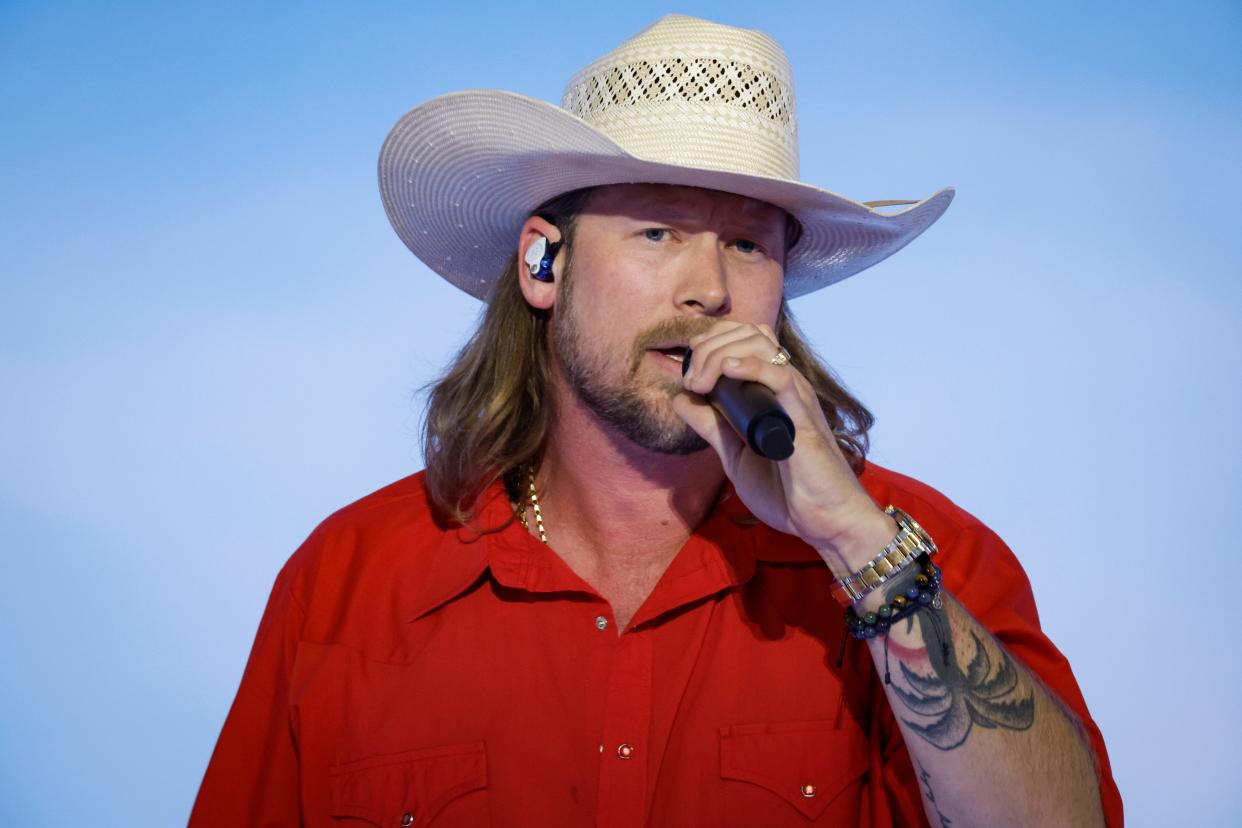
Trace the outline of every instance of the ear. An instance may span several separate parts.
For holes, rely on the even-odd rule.
[[[546,310],[554,305],[557,292],[557,281],[545,282],[533,279],[524,259],[527,251],[540,237],[545,238],[550,242],[558,242],[562,240],[561,233],[555,225],[538,216],[530,216],[523,225],[519,234],[518,253],[519,284],[527,303],[533,307]],[[554,259],[552,269],[553,276],[559,278],[561,271],[562,248]]]

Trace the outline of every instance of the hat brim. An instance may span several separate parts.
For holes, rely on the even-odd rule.
[[[433,271],[468,293],[483,300],[516,248],[518,232],[535,207],[560,194],[585,187],[629,183],[660,183],[713,189],[755,198],[783,208],[801,222],[803,233],[789,254],[785,269],[785,296],[791,299],[847,278],[887,258],[918,236],[943,214],[955,194],[949,187],[897,213],[883,213],[854,200],[801,182],[651,161],[635,156],[579,118],[547,102],[502,90],[471,90],[440,96],[409,111],[391,130],[381,150],[378,168],[381,194],[388,217],[404,244]]]

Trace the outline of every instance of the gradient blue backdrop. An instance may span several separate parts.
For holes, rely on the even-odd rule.
[[[479,308],[411,257],[388,227],[376,190],[375,157],[389,126],[411,106],[443,91],[500,86],[555,101],[570,73],[671,9],[660,4],[502,3],[0,3],[0,555],[0,825],[170,826],[183,822],[234,691],[270,584],[281,564],[322,516],[420,465],[417,394],[473,327]],[[921,197],[950,184],[960,195],[944,219],[911,247],[860,277],[793,303],[809,335],[878,416],[873,457],[934,484],[1000,531],[1028,567],[1048,631],[1069,656],[1107,740],[1132,825],[1237,824],[1242,672],[1230,651],[1241,620],[1238,567],[1240,299],[1237,200],[1242,191],[1242,7],[1238,3],[686,2],[675,10],[769,31],[787,47],[797,74],[804,179],[860,199]]]

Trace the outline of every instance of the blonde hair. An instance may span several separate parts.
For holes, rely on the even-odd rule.
[[[478,496],[502,477],[511,499],[521,501],[524,485],[523,470],[540,463],[552,421],[551,354],[547,333],[548,312],[528,306],[519,286],[519,263],[515,253],[492,289],[480,325],[443,375],[428,386],[423,447],[426,464],[426,486],[434,506],[450,520],[463,525],[471,525]],[[867,433],[874,421],[870,411],[846,390],[805,340],[783,299],[774,331],[790,355],[790,363],[809,380],[839,444],[856,473],[862,472],[868,445]],[[570,271],[575,223],[590,194],[589,189],[564,194],[539,208],[536,213],[559,227],[565,242],[564,274]],[[790,218],[787,248],[795,244],[800,227]],[[481,531],[493,531],[502,527],[474,527]]]

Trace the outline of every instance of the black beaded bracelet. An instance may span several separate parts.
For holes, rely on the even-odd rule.
[[[845,610],[846,629],[854,638],[869,639],[886,634],[893,624],[929,606],[940,610],[941,602],[939,597],[941,582],[941,571],[926,554],[918,558],[921,571],[904,593],[897,595],[874,611],[860,615],[851,607]]]

